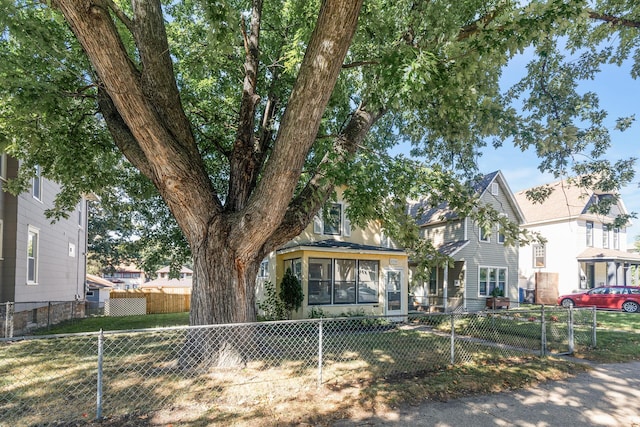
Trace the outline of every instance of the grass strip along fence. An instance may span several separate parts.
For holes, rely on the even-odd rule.
[[[333,318],[195,327],[182,327],[72,334],[6,339],[0,341],[0,426],[57,425],[171,409],[192,414],[214,402],[235,402],[261,398],[277,388],[279,393],[291,393],[292,399],[302,390],[323,386],[382,380],[396,376],[423,375],[445,369],[451,365],[538,356],[554,353],[568,353],[578,346],[595,347],[595,310],[542,309],[533,311],[494,311],[490,312],[408,315],[399,323],[396,318],[373,317]]]

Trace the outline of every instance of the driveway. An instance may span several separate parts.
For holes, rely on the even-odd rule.
[[[564,427],[581,426],[613,426],[640,427],[640,361],[621,364],[607,364],[595,365],[593,370],[564,381],[550,382],[528,389],[459,399],[446,402],[438,402],[428,401],[416,406],[405,407],[388,413],[383,417],[375,416],[358,420],[344,420],[333,425],[337,427],[358,426],[386,426],[475,427],[504,426],[541,427],[560,426]]]

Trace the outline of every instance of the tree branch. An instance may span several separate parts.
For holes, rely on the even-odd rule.
[[[335,138],[333,146],[333,153],[326,153],[316,169],[316,173],[309,181],[303,190],[292,201],[281,224],[266,243],[264,249],[268,249],[267,253],[278,248],[301,233],[311,221],[313,217],[327,201],[335,187],[335,180],[327,178],[323,172],[329,164],[343,163],[353,156],[359,148],[373,125],[385,114],[386,110],[379,110],[372,113],[367,110],[365,105],[361,105],[353,114],[343,131]]]
[[[598,13],[594,11],[589,11],[589,17],[595,20],[603,21],[609,23],[614,26],[620,26],[634,28],[640,28],[640,21],[634,20],[618,17],[611,15]]]
[[[262,8],[262,0],[253,0],[250,28],[248,35],[243,23],[243,36],[245,48],[245,61],[244,65],[245,73],[236,139],[230,161],[230,175],[228,195],[225,208],[229,211],[237,211],[244,207],[256,178],[258,161],[256,157],[256,151],[254,136],[256,106],[260,98],[256,93],[258,65],[259,61],[259,39]]]
[[[113,0],[106,0],[109,7],[128,30],[133,36],[134,33],[134,24],[132,20],[115,4]]]

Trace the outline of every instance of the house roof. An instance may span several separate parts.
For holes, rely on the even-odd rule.
[[[170,271],[170,266],[165,266],[155,272],[159,274],[162,273],[169,273]],[[181,270],[180,268],[180,273],[193,273],[193,270],[185,266],[182,266]]]
[[[416,218],[417,225],[422,226],[447,221],[458,218],[457,213],[450,209],[448,203],[444,202],[433,208],[429,208],[428,198],[424,198],[417,201],[408,202],[408,212],[412,217]],[[491,184],[497,180],[501,183],[504,189],[505,196],[509,199],[513,210],[517,216],[516,221],[520,222],[524,221],[525,217],[516,200],[501,171],[499,170],[485,175],[472,185],[473,191],[482,198],[490,188]]]
[[[465,247],[469,242],[469,240],[461,240],[459,241],[454,241],[445,243],[437,248],[437,249],[441,254],[452,257],[459,251]]]
[[[640,254],[620,251],[616,250],[590,247],[585,250],[577,256],[577,260],[581,262],[597,261],[600,262],[607,261],[630,262],[636,264],[640,262]]]
[[[347,251],[352,252],[391,252],[399,254],[403,254],[405,250],[378,246],[358,244],[356,243],[329,239],[320,241],[299,243],[291,246],[284,247],[278,250],[279,253],[288,252],[294,250],[306,249]]]
[[[114,283],[106,279],[90,274],[86,274],[86,283],[90,289],[101,289],[112,288],[114,285]]]
[[[183,279],[173,279],[161,278],[149,281],[139,286],[141,288],[192,288],[192,277],[188,277]]]
[[[541,203],[536,203],[530,200],[526,196],[526,192],[532,189],[522,190],[514,195],[524,213],[527,224],[538,223],[561,220],[569,220],[581,217],[587,219],[591,218],[598,219],[602,218],[588,211],[593,204],[598,202],[599,198],[612,196],[608,194],[597,193],[592,190],[583,188],[569,183],[565,180],[562,180],[546,185],[553,190],[545,201]],[[627,212],[621,200],[619,200],[617,205],[613,207],[610,213],[611,217],[615,217],[621,214],[626,214]]]

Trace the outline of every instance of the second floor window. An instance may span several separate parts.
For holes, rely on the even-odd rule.
[[[536,268],[541,268],[545,267],[546,263],[546,249],[544,245],[534,245],[533,248],[533,266]]]
[[[609,240],[610,228],[607,224],[603,225],[602,236],[603,237],[602,242],[602,247],[606,249],[610,248],[609,247]]]
[[[41,169],[39,165],[36,165],[35,170],[35,174],[33,178],[32,189],[32,196],[38,200],[42,200],[41,196],[42,180],[41,173]]]
[[[490,240],[490,231],[481,226],[479,229],[479,240],[483,242],[489,242]]]
[[[594,223],[591,221],[587,221],[586,224],[586,246],[591,247],[593,247],[594,242],[593,239],[593,231]]]
[[[323,211],[319,213],[314,218],[313,230],[315,234],[343,236],[347,237],[351,236],[351,226],[350,222],[346,216],[343,204],[339,203],[332,203]]]
[[[619,238],[619,230],[618,228],[614,228],[613,233],[613,247],[615,250],[619,250],[620,249],[619,244],[620,239]]]

